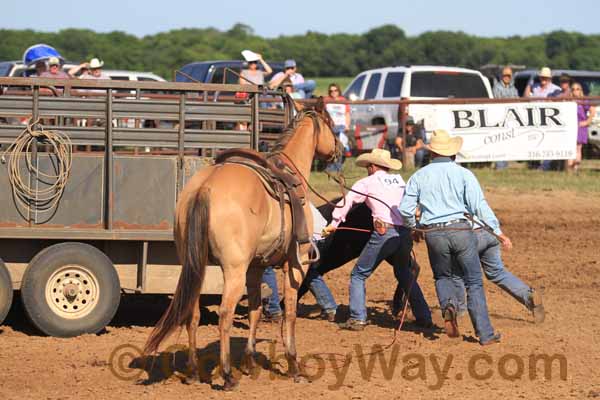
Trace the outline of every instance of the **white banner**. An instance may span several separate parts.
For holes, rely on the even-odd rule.
[[[528,103],[479,104],[459,105],[410,105],[410,113],[417,116],[417,120],[424,119],[425,127],[429,134],[435,129],[444,129],[454,136],[459,135],[463,137],[463,146],[457,157],[457,162],[478,162],[491,161],[575,159],[578,126],[577,117],[577,104],[573,102],[533,102]]]

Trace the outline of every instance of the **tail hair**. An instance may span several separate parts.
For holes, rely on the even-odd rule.
[[[210,190],[202,188],[197,196],[190,198],[187,209],[184,242],[180,247],[181,251],[179,255],[182,269],[174,296],[168,308],[153,330],[144,348],[144,354],[148,355],[156,352],[161,343],[179,327],[187,323],[191,317],[193,309],[199,306],[195,300],[202,286],[209,257],[208,232],[210,205]],[[180,229],[176,221],[176,232]],[[176,234],[176,241],[180,236]]]

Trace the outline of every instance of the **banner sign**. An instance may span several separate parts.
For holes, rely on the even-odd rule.
[[[457,162],[479,162],[494,161],[575,159],[578,126],[577,115],[577,104],[573,102],[532,102],[530,103],[519,103],[452,105],[425,105],[415,104],[410,106],[411,113],[423,118],[428,134],[436,129],[445,129],[453,136],[459,135],[463,137],[463,146],[457,157]]]

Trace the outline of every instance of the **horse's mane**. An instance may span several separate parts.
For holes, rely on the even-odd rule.
[[[333,130],[333,121],[326,108],[322,97],[320,97],[315,105],[309,107],[299,111],[287,127],[279,137],[275,143],[272,152],[278,152],[283,150],[295,132],[298,124],[306,117],[311,117],[315,129],[315,136],[319,136],[321,127],[319,123],[319,118],[322,118],[324,123],[328,125]],[[291,103],[292,102],[291,98],[286,99]]]
[[[315,127],[315,135],[318,135],[320,132],[320,126],[318,122],[319,114],[313,109],[307,109],[299,112],[285,129],[274,144],[271,152],[277,152],[282,151],[289,141],[295,132],[298,125],[305,117],[310,117]]]

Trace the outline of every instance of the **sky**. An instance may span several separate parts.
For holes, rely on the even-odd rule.
[[[580,0],[568,2],[556,0],[505,0],[492,2],[472,0],[435,1],[415,0],[409,2],[398,0],[278,0],[95,0],[0,0],[2,7],[0,29],[32,29],[40,31],[54,32],[67,28],[87,28],[98,32],[123,31],[139,37],[180,28],[201,28],[212,27],[225,31],[238,22],[251,26],[258,35],[269,38],[284,35],[302,34],[309,30],[325,33],[363,33],[372,28],[386,24],[398,25],[411,37],[427,31],[443,30],[460,31],[479,36],[490,37],[524,36],[559,30],[575,31],[588,34],[600,34],[600,0]]]

